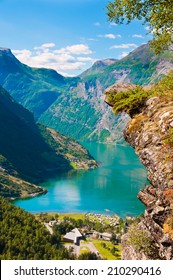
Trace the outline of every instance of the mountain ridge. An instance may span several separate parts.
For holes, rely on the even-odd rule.
[[[173,69],[173,58],[169,52],[165,52],[164,55],[154,55],[148,44],[141,46],[122,59],[118,60],[107,59],[100,62],[96,62],[91,68],[87,70],[77,77],[71,78],[66,78],[60,75],[53,70],[39,69],[29,67],[20,63],[20,71],[16,70],[16,73],[10,72],[13,67],[10,67],[9,72],[4,72],[4,69],[0,63],[0,82],[4,88],[8,90],[14,99],[15,99],[25,107],[33,112],[36,119],[42,123],[64,134],[81,141],[116,142],[123,142],[123,136],[122,131],[130,117],[124,114],[114,117],[111,109],[105,103],[103,99],[103,93],[105,89],[115,83],[131,83],[143,85],[155,82],[163,76],[169,69]],[[0,50],[0,62],[3,58]],[[111,129],[116,126],[118,129]],[[8,70],[9,65],[5,66]]]
[[[98,73],[98,72],[103,70],[108,66],[114,64],[117,60],[118,62],[118,59],[108,58],[107,59],[99,60],[98,60],[88,69],[83,72],[79,75],[77,76],[82,78],[84,76],[89,75],[92,70],[92,74],[94,71],[94,74]]]

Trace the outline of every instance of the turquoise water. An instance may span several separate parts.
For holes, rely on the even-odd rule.
[[[45,212],[55,212],[53,211],[68,213],[80,212],[111,213],[109,214],[116,213],[123,217],[126,215],[138,215],[144,211],[144,206],[137,198],[137,194],[139,189],[143,188],[145,183],[147,183],[147,173],[145,168],[143,167],[133,149],[127,145],[110,145],[94,143],[82,143],[90,152],[100,164],[100,167],[96,169],[87,171],[69,172],[55,178],[51,178],[43,184],[48,190],[48,194],[30,199],[20,200],[14,202],[15,205],[19,206],[32,213]]]

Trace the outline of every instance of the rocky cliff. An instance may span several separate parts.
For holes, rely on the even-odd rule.
[[[131,228],[124,237],[122,242],[123,248],[123,259],[158,259],[169,260],[173,259],[173,97],[173,89],[172,85],[169,85],[169,94],[167,95],[154,96],[148,99],[143,105],[141,112],[136,115],[132,116],[132,118],[128,123],[124,133],[124,138],[135,150],[144,166],[147,168],[150,185],[145,186],[145,188],[138,193],[138,197],[146,207],[144,216],[139,224],[135,228]]]
[[[134,147],[137,154],[142,162],[148,170],[148,178],[151,184],[145,187],[145,189],[140,191],[137,197],[145,204],[146,208],[143,220],[141,222],[140,227],[145,230],[153,241],[156,247],[156,250],[147,256],[142,252],[142,254],[137,253],[134,249],[126,243],[127,235],[124,239],[124,244],[123,259],[137,259],[142,258],[173,259],[173,227],[172,223],[173,211],[173,146],[171,142],[171,135],[173,127],[173,101],[160,97],[151,97],[146,103],[146,107],[141,114],[134,117],[128,124],[124,134],[126,140],[130,145]]]

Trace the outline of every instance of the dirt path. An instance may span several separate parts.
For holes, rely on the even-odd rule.
[[[44,223],[45,227],[49,230],[50,234],[53,234],[53,230],[52,229],[49,225],[48,223]]]

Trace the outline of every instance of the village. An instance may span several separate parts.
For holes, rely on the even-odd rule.
[[[126,221],[116,215],[107,215],[90,213],[84,214],[55,214],[43,213],[36,216],[42,222],[52,235],[57,235],[60,241],[60,244],[69,250],[77,257],[81,256],[83,254],[91,252],[91,253],[95,253],[98,259],[119,260],[121,259],[121,236],[125,233],[128,226],[127,221],[132,221],[136,218],[130,217],[126,217]]]

